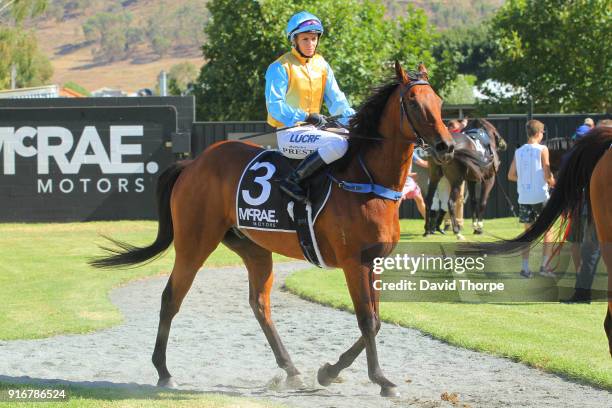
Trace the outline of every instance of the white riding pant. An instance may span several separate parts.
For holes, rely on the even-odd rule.
[[[329,164],[342,157],[346,152],[348,148],[348,142],[346,138],[341,135],[324,130],[320,130],[313,126],[302,126],[277,132],[277,139],[280,152],[286,157],[293,159],[303,159],[312,152],[317,151],[325,163]]]

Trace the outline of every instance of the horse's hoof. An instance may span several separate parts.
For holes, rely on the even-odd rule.
[[[465,237],[461,234],[456,234],[457,239],[461,241],[465,241]]]
[[[306,386],[302,379],[300,375],[298,374],[299,375],[288,376],[285,382],[287,388],[294,389],[302,389],[306,388]]]
[[[172,388],[177,388],[178,386],[171,376],[167,378],[161,379],[161,378],[158,380],[157,385],[158,387],[169,388],[174,389]]]
[[[399,392],[395,386],[389,387],[383,386],[382,385],[380,394],[382,397],[391,398],[395,398],[400,397],[400,393]]]
[[[327,387],[331,384],[334,377],[329,376],[327,370],[332,366],[328,363],[326,363],[318,370],[317,379],[320,385]]]
[[[483,231],[479,229],[475,229],[474,232],[475,235],[480,235],[484,232]]]

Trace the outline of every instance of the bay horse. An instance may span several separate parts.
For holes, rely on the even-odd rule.
[[[448,180],[451,188],[448,203],[448,209],[453,231],[458,239],[464,239],[460,232],[455,213],[455,203],[459,194],[462,184],[467,181],[470,202],[472,213],[472,221],[475,234],[482,234],[484,214],[489,196],[494,185],[496,176],[500,163],[499,157],[497,152],[505,150],[506,144],[494,125],[485,119],[478,118],[471,121],[466,128],[470,130],[475,129],[482,129],[487,134],[490,141],[491,153],[487,152],[483,155],[478,151],[476,145],[466,133],[454,133],[455,150],[453,160],[442,162],[434,156],[430,156],[428,160],[429,166],[429,181],[427,194],[425,199],[426,205],[425,236],[433,234],[436,229],[436,220],[432,217],[431,210],[434,195],[440,180],[444,175]],[[479,182],[481,186],[481,193],[478,202],[476,195],[476,186]]]
[[[118,248],[110,249],[113,254],[90,262],[97,267],[109,267],[142,263],[160,255],[174,242],[176,257],[168,283],[162,294],[159,326],[152,361],[159,374],[158,386],[175,386],[174,381],[166,365],[166,351],[171,323],[192,283],[197,271],[221,242],[242,257],[248,272],[250,305],[271,347],[279,367],[286,371],[288,385],[301,385],[300,373],[293,363],[276,330],[271,317],[270,296],[273,281],[272,252],[299,259],[305,259],[295,233],[242,229],[236,234],[236,192],[243,169],[263,149],[257,145],[235,141],[225,141],[210,146],[194,160],[176,163],[159,176],[157,198],[159,221],[157,237],[150,246],[138,247],[116,241]],[[429,84],[426,67],[421,63],[415,73],[407,73],[396,61],[394,82],[376,90],[350,121],[349,151],[344,161],[330,169],[336,179],[370,183],[369,179],[360,162],[364,163],[376,183],[392,190],[401,191],[406,179],[415,143],[422,138],[433,147],[433,154],[440,162],[452,159],[454,143],[442,120],[441,109],[442,101]],[[361,336],[339,359],[336,364],[325,364],[318,370],[318,382],[325,387],[365,349],[369,379],[381,387],[380,395],[391,397],[399,395],[395,384],[386,378],[379,364],[375,337],[380,329],[379,294],[373,287],[372,264],[361,260],[363,248],[380,245],[379,257],[389,254],[400,238],[399,202],[367,194],[351,193],[334,184],[328,203],[319,216],[314,228],[325,265],[342,268],[353,304]]]
[[[532,225],[516,238],[496,243],[472,243],[467,246],[472,250],[483,251],[490,254],[498,253],[503,254],[517,253],[537,243],[548,229],[552,228],[558,218],[561,217],[559,231],[564,231],[568,223],[580,224],[580,212],[574,209],[581,209],[586,202],[588,210],[586,222],[594,222],[602,257],[608,273],[608,289],[607,293],[608,303],[607,312],[604,322],[604,329],[608,339],[610,355],[612,356],[612,205],[612,182],[612,127],[602,127],[595,128],[576,142],[564,158],[553,190],[541,213]]]

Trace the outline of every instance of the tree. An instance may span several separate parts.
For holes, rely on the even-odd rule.
[[[475,26],[464,26],[443,31],[436,39],[433,50],[433,54],[441,67],[441,75],[449,81],[453,81],[458,74],[471,75],[476,76],[478,82],[485,81],[489,76],[488,67],[488,63],[495,51],[495,43],[491,40],[489,24],[484,22]]]
[[[467,75],[459,74],[455,80],[447,84],[441,92],[441,94],[445,104],[474,104],[476,101],[473,91],[474,86],[476,82],[476,77],[472,75]]]
[[[195,81],[198,75],[198,70],[196,66],[190,62],[181,62],[183,63],[176,64],[171,67],[168,74],[168,87],[170,95],[177,95],[179,96],[185,94],[188,90],[189,86]]]
[[[491,61],[491,78],[524,90],[518,99],[524,104],[531,96],[537,110],[546,112],[599,111],[609,111],[612,98],[612,71],[610,41],[612,37],[612,25],[609,0],[576,0],[572,1],[550,0],[509,0],[499,11],[493,20],[491,30],[496,46],[496,55]]]
[[[37,86],[46,83],[52,74],[52,68],[48,58],[38,50],[36,38],[32,31],[23,29],[22,22],[27,18],[36,16],[44,11],[47,4],[46,0],[15,0],[12,4],[11,14],[0,19],[0,65],[0,89],[10,87],[12,67],[16,67],[16,83],[17,87]]]
[[[129,41],[136,41],[140,38],[138,30],[131,29],[132,15],[128,12],[102,12],[96,14],[88,19],[82,26],[85,37],[89,41],[98,41],[98,46],[92,51],[96,59],[106,62],[110,62],[123,59],[127,56],[131,45],[134,45]]]
[[[207,4],[211,17],[205,29],[209,41],[203,46],[203,54],[207,61],[201,70],[195,94],[198,102],[198,117],[202,120],[262,120],[267,116],[264,97],[265,73],[268,65],[291,48],[284,34],[285,25],[290,16],[300,10],[308,10],[321,18],[326,31],[321,40],[319,51],[331,65],[341,88],[346,94],[352,104],[357,106],[370,92],[370,88],[391,76],[393,58],[398,57],[409,66],[416,67],[416,62],[424,61],[435,79],[435,65],[430,50],[433,39],[427,26],[427,21],[423,12],[414,10],[407,17],[394,20],[385,19],[385,9],[381,1],[339,0],[272,0],[227,2],[222,0],[212,0]]]

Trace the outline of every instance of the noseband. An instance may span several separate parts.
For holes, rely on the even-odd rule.
[[[417,81],[412,81],[405,86],[400,92],[399,105],[400,103],[400,131],[403,123],[403,119],[405,116],[407,120],[412,131],[416,137],[416,145],[420,147],[424,147],[425,145],[424,139],[422,137],[418,132],[415,127],[409,114],[407,109],[404,104],[404,95],[408,93],[413,87],[421,85],[428,86],[432,87],[429,82],[425,80],[415,80]]]

